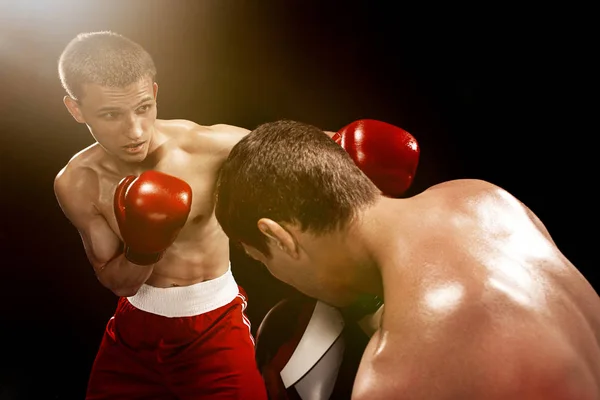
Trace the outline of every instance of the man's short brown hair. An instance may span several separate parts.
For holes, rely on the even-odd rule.
[[[101,31],[79,34],[66,46],[59,59],[58,67],[60,80],[67,93],[75,100],[81,100],[83,93],[83,86],[88,82],[110,87],[124,87],[137,82],[141,79],[147,77],[154,81],[156,74],[156,69],[152,58],[147,51],[138,44],[123,36],[109,31]]]
[[[284,120],[261,125],[235,145],[221,169],[217,184],[215,214],[225,232],[233,242],[240,242],[256,248],[264,254],[270,256],[264,235],[256,228],[259,218],[269,218],[279,223],[296,223],[304,230],[317,234],[341,228],[351,220],[358,210],[373,203],[380,193],[376,186],[366,177],[344,150],[321,130],[313,126],[295,121]]]

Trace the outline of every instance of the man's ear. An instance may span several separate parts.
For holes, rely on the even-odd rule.
[[[155,81],[153,84],[153,90],[154,100],[157,101],[158,84]]]
[[[294,236],[291,233],[276,222],[267,218],[262,218],[257,222],[257,226],[260,231],[280,249],[285,252],[291,257],[295,259],[299,259],[299,248]]]
[[[63,101],[65,105],[69,112],[78,123],[85,123],[85,120],[79,107],[79,105],[76,100],[67,95],[68,96],[64,96]]]

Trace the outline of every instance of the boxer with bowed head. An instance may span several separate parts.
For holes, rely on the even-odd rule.
[[[592,400],[600,397],[600,299],[592,287],[556,246],[545,226],[526,205],[504,190],[486,181],[463,179],[438,184],[413,197],[398,199],[383,196],[345,151],[312,126],[291,121],[280,121],[261,125],[234,146],[220,172],[216,195],[216,217],[229,237],[242,245],[248,254],[266,265],[274,276],[313,297],[336,306],[350,305],[363,292],[384,297],[385,307],[380,324],[364,352],[353,388],[353,399],[553,399]]]
[[[67,93],[63,102],[76,121],[86,125],[96,142],[73,157],[55,178],[55,193],[64,213],[80,233],[88,257],[100,282],[120,297],[115,315],[109,322],[92,369],[86,399],[221,398],[267,399],[264,383],[256,366],[253,340],[244,310],[246,306],[245,295],[231,274],[229,262],[229,241],[215,219],[213,193],[218,170],[231,148],[248,130],[228,125],[201,126],[190,121],[157,119],[157,94],[156,71],[152,58],[141,46],[113,32],[95,32],[78,35],[67,45],[59,60],[60,78]]]
[[[296,296],[282,300],[265,315],[258,329],[256,337],[256,355],[257,363],[263,377],[271,400],[297,399],[302,400],[337,399],[349,398],[360,359],[369,338],[377,329],[384,308],[381,297],[366,294],[361,296],[346,307],[337,309],[314,299]],[[393,197],[403,196],[412,183],[418,163],[420,150],[417,142],[411,134],[400,128],[384,122],[373,120],[358,120],[347,125],[331,136],[349,155],[354,162],[386,196]]]

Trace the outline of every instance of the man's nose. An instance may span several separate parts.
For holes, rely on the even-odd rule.
[[[129,118],[127,127],[125,135],[131,140],[137,140],[143,136],[142,121],[138,116],[134,114]]]

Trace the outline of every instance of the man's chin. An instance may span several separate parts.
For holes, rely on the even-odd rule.
[[[140,163],[144,161],[147,157],[148,153],[145,151],[143,152],[133,154],[121,153],[120,153],[118,157],[121,160],[127,163]]]

